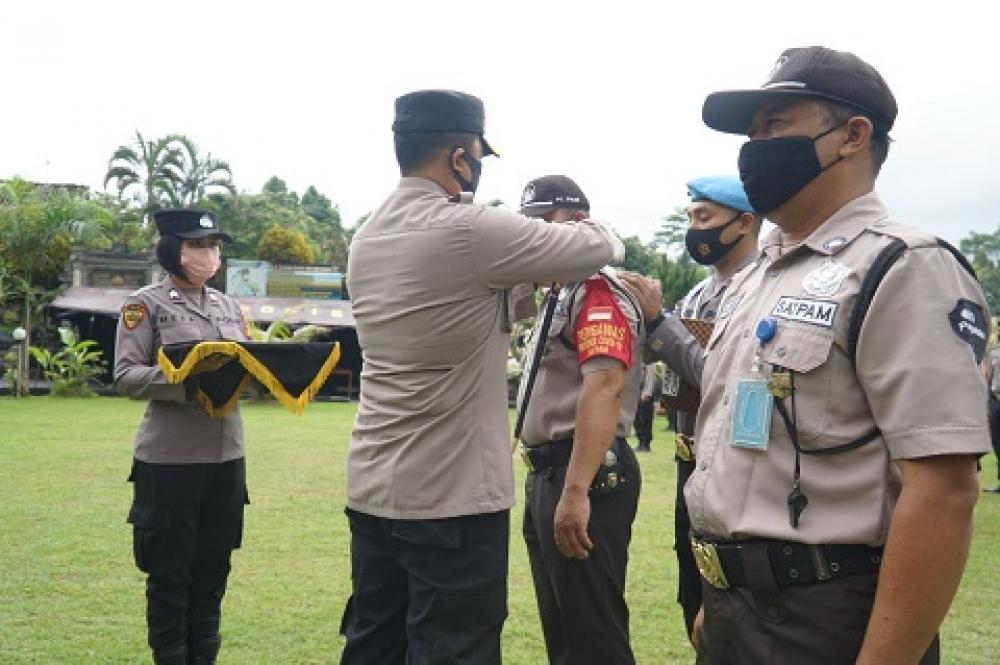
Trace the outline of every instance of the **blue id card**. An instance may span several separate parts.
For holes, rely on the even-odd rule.
[[[736,396],[733,414],[732,445],[760,450],[767,450],[773,403],[773,396],[769,390],[767,380],[748,378],[738,381],[736,388]]]

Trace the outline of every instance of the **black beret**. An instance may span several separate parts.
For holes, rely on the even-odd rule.
[[[468,133],[478,135],[482,142],[485,156],[496,154],[484,137],[485,116],[483,102],[475,96],[456,91],[444,90],[423,90],[409,93],[397,98],[395,102],[395,118],[391,129],[396,133],[440,133],[447,132]]]

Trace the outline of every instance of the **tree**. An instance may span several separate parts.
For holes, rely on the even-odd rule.
[[[279,264],[307,265],[313,261],[313,252],[306,242],[305,236],[300,232],[288,229],[278,224],[273,224],[262,236],[257,248],[257,258]]]
[[[184,134],[172,134],[165,139],[170,147],[179,151],[182,156],[182,165],[176,185],[173,190],[173,204],[179,206],[194,206],[204,199],[210,190],[222,190],[232,195],[236,195],[236,189],[232,181],[231,168],[227,162],[213,158],[211,153],[201,154],[196,144]]]
[[[139,205],[145,213],[152,212],[178,199],[177,189],[184,173],[183,157],[179,148],[171,144],[170,137],[147,142],[137,129],[135,139],[132,144],[120,146],[110,157],[104,181],[104,187],[114,180],[119,199],[124,200],[126,192],[132,192],[131,200]]]
[[[665,308],[669,310],[699,282],[707,275],[705,269],[698,265],[685,253],[675,260],[663,255],[659,255],[650,275],[660,281],[662,296]]]
[[[142,252],[151,249],[154,229],[152,225],[143,225],[140,216],[140,211],[129,207],[125,202],[103,193],[92,194],[88,200],[80,202],[77,218],[73,225],[73,241],[89,249],[103,250],[116,249],[134,252]]]
[[[657,260],[654,264],[652,276],[660,280],[664,303],[667,308],[672,308],[693,287],[706,276],[706,270],[693,261],[686,251],[685,238],[688,221],[686,208],[676,207],[673,212],[663,218],[661,226],[654,234],[654,244],[662,248],[664,253],[657,256]]]
[[[662,219],[660,228],[654,234],[654,242],[668,250],[679,250],[683,251],[685,247],[685,236],[688,222],[687,211],[687,207],[675,207],[674,211]]]
[[[310,239],[318,245],[326,261],[332,266],[342,268],[346,267],[348,238],[343,228],[339,209],[313,186],[309,186],[300,199],[299,206],[302,211],[314,220],[316,224],[310,226]]]
[[[969,236],[960,242],[960,248],[963,253],[970,256],[974,267],[982,284],[989,307],[992,312],[997,312],[1000,305],[1000,224],[997,230],[991,233],[983,233],[971,232]]]
[[[262,193],[277,202],[290,206],[297,206],[299,202],[297,194],[288,190],[287,185],[284,180],[276,176],[272,176],[263,186]]]
[[[644,243],[636,236],[631,236],[621,239],[625,249],[625,253],[622,266],[625,270],[645,275],[651,275],[658,258],[657,247],[655,243]]]
[[[22,376],[17,381],[18,390],[26,394],[27,349],[30,344],[32,318],[51,297],[69,253],[69,239],[77,209],[77,199],[64,191],[41,189],[19,178],[0,185],[0,305],[10,301],[19,303],[22,313],[22,325],[29,335],[20,347]]]

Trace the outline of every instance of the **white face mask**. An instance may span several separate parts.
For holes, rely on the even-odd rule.
[[[186,275],[188,281],[197,286],[201,286],[211,278],[221,267],[221,250],[220,246],[204,247],[197,247],[181,246],[180,264]]]

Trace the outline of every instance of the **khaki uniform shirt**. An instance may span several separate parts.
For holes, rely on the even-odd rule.
[[[541,358],[520,439],[524,444],[530,446],[573,437],[575,431],[576,411],[585,375],[591,372],[622,365],[618,359],[598,354],[580,363],[573,335],[586,297],[586,283],[566,285],[561,289]],[[617,437],[627,437],[633,423],[639,395],[639,382],[641,377],[644,336],[641,313],[610,269],[603,269],[598,276],[613,285],[611,291],[619,308],[627,321],[631,336],[631,357],[625,379],[618,415]],[[539,316],[525,355],[529,365],[534,356],[542,317]],[[531,369],[528,365],[522,375],[522,384],[519,392],[518,409],[522,407],[524,388]]]
[[[702,403],[696,426],[697,468],[684,490],[694,531],[720,538],[768,537],[810,543],[883,544],[902,482],[895,460],[950,454],[980,454],[989,450],[985,403],[986,385],[969,339],[985,334],[986,306],[981,287],[932,236],[894,223],[873,193],[847,203],[800,245],[781,250],[778,230],[767,239],[761,258],[735,278],[720,309],[702,377]],[[756,347],[755,326],[767,316],[778,320],[778,334],[762,348],[765,379],[775,364],[795,371],[795,408],[801,447],[819,449],[853,442],[877,430],[881,433],[874,441],[850,451],[825,456],[803,455],[801,484],[809,501],[797,529],[790,526],[787,499],[793,483],[794,451],[784,425],[773,408],[768,448],[764,451],[731,446],[736,383],[748,376]],[[909,246],[878,287],[859,336],[856,372],[847,353],[847,328],[860,285],[878,252],[897,237]],[[971,330],[958,319],[983,321]]]
[[[242,314],[236,302],[217,290],[207,287],[203,289],[203,307],[189,293],[176,287],[168,275],[159,283],[142,288],[127,297],[117,327],[114,373],[114,385],[121,394],[150,401],[135,440],[135,458],[150,463],[218,463],[244,457],[243,427],[238,408],[222,419],[210,418],[198,404],[186,401],[184,384],[169,384],[156,362],[160,346],[177,343],[222,340],[247,341]]]
[[[696,319],[714,322],[717,316],[722,299],[734,276],[749,265],[755,260],[756,255],[751,255],[728,277],[723,277],[714,269],[708,278],[694,287],[685,297],[677,303],[674,312],[676,316],[687,319]],[[697,413],[689,413],[678,410],[676,421],[678,432],[693,437]],[[700,383],[688,383],[696,388]]]
[[[523,283],[580,280],[622,254],[621,242],[601,224],[590,220],[576,224],[550,224],[479,204],[450,203],[444,188],[425,178],[406,178],[355,235],[350,251],[347,280],[363,356],[360,401],[348,453],[348,507],[371,515],[399,519],[430,519],[508,510],[514,503],[512,460],[507,407],[506,362],[513,305],[509,289]]]

